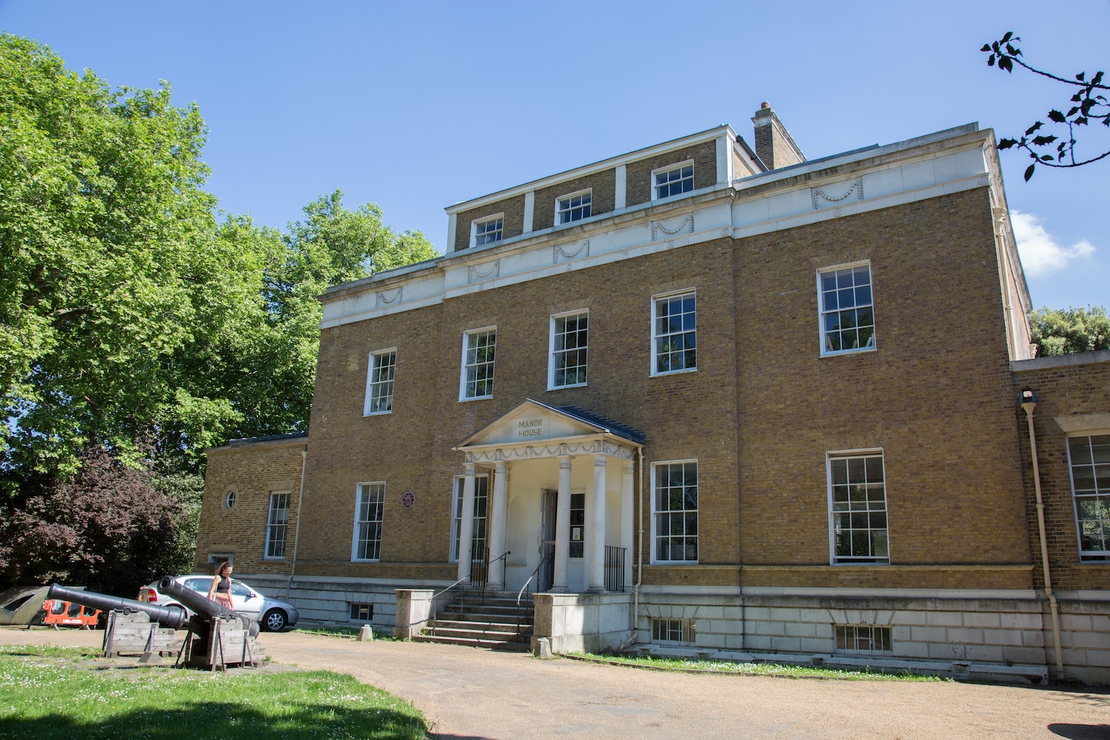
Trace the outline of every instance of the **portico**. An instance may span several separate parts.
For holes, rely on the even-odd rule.
[[[478,477],[491,475],[487,510],[488,585],[492,590],[519,589],[532,579],[536,591],[598,593],[613,589],[615,584],[630,584],[634,521],[635,460],[644,440],[641,433],[573,407],[552,407],[528,398],[495,421],[461,441],[453,449],[465,454],[458,535],[461,544],[475,541],[475,501]],[[471,547],[458,547],[458,578],[470,576],[473,568]]]

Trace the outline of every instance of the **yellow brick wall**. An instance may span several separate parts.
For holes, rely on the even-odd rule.
[[[826,452],[880,447],[884,454],[891,565],[1025,564],[1030,562],[1008,360],[987,190],[980,189],[751,238],[737,243],[736,282],[740,449],[739,502],[744,565],[828,565],[830,558]],[[870,259],[878,351],[821,357],[816,273],[819,269]],[[906,580],[890,567],[823,569],[792,574],[793,586],[903,586]],[[979,586],[977,572],[955,569],[939,578],[947,588]]]
[[[302,464],[301,452],[307,442],[305,437],[225,447],[209,451],[196,556],[196,570],[209,572],[208,555],[213,552],[233,552],[236,569],[244,573],[263,574],[287,574],[291,567]],[[291,492],[290,518],[287,529],[286,556],[280,560],[263,558],[271,491],[287,490]],[[235,504],[229,509],[225,504],[228,493],[235,490]]]
[[[1093,364],[1079,364],[1021,371],[1013,373],[1015,398],[1022,388],[1030,388],[1037,392],[1038,405],[1034,410],[1034,426],[1036,434],[1047,540],[1052,571],[1053,588],[1057,590],[1110,590],[1110,562],[1080,562],[1076,517],[1068,460],[1067,437],[1056,420],[1082,414],[1110,414],[1110,362],[1104,361]],[[1035,580],[1040,587],[1043,583],[1040,556],[1035,489],[1025,413],[1018,409],[1014,421],[1021,444],[1021,457],[1030,545],[1036,556]]]
[[[456,218],[455,251],[463,250],[469,248],[471,244],[471,222],[499,213],[504,213],[503,228],[503,240],[519,236],[523,233],[525,195],[516,196],[458,213]]]
[[[736,512],[728,493],[735,489],[735,442],[721,443],[735,435],[733,318],[731,273],[718,267],[731,262],[731,239],[685,249],[452,299],[436,306],[323,331],[312,423],[299,573],[348,573],[390,577],[399,563],[428,563],[428,574],[448,559],[452,476],[463,473],[462,456],[450,448],[527,397],[553,405],[573,404],[647,432],[650,452],[646,461],[698,457],[703,513],[701,532],[706,552],[702,562],[734,562],[738,553]],[[712,339],[700,345],[698,373],[649,378],[651,295],[689,287],[697,290],[699,336]],[[550,315],[579,308],[590,308],[589,386],[547,392],[547,354]],[[348,564],[356,483],[371,480],[387,481],[381,564]],[[458,401],[463,333],[494,324],[498,329],[494,399],[463,402]],[[388,346],[398,346],[393,414],[361,417],[368,352]],[[694,408],[705,425],[703,435],[690,434],[688,419],[676,409]],[[403,510],[399,496],[410,489],[417,495],[417,505]]]
[[[572,404],[645,432],[645,486],[654,462],[693,458],[699,461],[699,547],[701,568],[655,566],[644,573],[646,583],[820,587],[1029,588],[1032,562],[1019,447],[987,190],[981,189],[740,240],[726,238],[445,300],[441,304],[322,331],[307,470],[298,574],[392,578],[447,578],[452,478],[463,471],[462,456],[450,447],[529,397],[554,406]],[[826,452],[882,447],[886,466],[891,566],[830,567]],[[816,270],[865,259],[871,260],[878,351],[821,358]],[[650,377],[651,296],[686,288],[697,291],[698,372]],[[549,316],[584,307],[590,311],[588,387],[547,391]],[[491,400],[458,402],[463,332],[487,326],[498,327],[495,390]],[[387,482],[380,564],[349,563],[357,482]],[[362,417],[368,354],[397,346],[397,366],[392,414]],[[404,491],[416,493],[417,505],[406,511],[399,502]],[[650,496],[644,496],[643,524],[650,533]]]
[[[536,231],[554,226],[556,199],[565,195],[589,188],[592,188],[591,215],[596,216],[613,211],[615,192],[615,170],[609,169],[586,176],[535,191],[535,202],[533,227]]]
[[[716,163],[716,141],[709,141],[697,145],[659,155],[654,157],[630,163],[626,167],[626,205],[631,206],[651,201],[651,171],[688,160],[694,160],[694,183],[695,189],[712,186],[717,180]]]

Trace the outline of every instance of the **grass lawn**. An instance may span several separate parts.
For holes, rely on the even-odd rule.
[[[204,738],[264,740],[268,738],[426,738],[427,726],[424,717],[411,704],[346,676],[324,672],[281,672],[241,670],[233,673],[214,673],[158,667],[140,667],[96,659],[96,651],[85,648],[0,646],[0,737],[7,739],[78,738]]]
[[[580,659],[656,670],[686,672],[705,672],[746,675],[771,676],[790,678],[813,678],[851,680],[941,681],[946,679],[934,676],[918,675],[907,672],[889,673],[869,669],[855,670],[765,663],[746,663],[675,658],[576,654]]]

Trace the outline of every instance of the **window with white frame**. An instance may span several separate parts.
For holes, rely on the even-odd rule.
[[[378,561],[380,557],[381,540],[384,505],[385,483],[359,483],[357,493],[354,538],[352,550],[352,560],[363,561]]]
[[[691,160],[680,164],[653,171],[652,176],[653,185],[652,194],[652,200],[658,200],[694,190],[694,165]]]
[[[290,497],[290,492],[271,492],[266,538],[265,558],[284,558],[287,528],[288,524]]]
[[[496,336],[496,328],[487,328],[466,333],[464,337],[461,399],[465,400],[474,399],[489,398],[493,396]]]
[[[391,413],[392,406],[396,360],[396,351],[392,349],[369,354],[367,387],[364,404],[364,415]]]
[[[475,553],[484,553],[487,538],[486,531],[489,475],[475,475],[474,515],[472,539],[472,561]],[[458,562],[461,526],[464,497],[465,476],[456,476],[454,483],[451,562]]]
[[[1110,561],[1110,433],[1094,435],[1075,436],[1068,438],[1068,455],[1077,525],[1081,561]]]
[[[830,453],[827,460],[830,509],[832,562],[837,564],[852,563],[889,563],[886,496],[883,452],[879,450],[841,453]]]
[[[823,355],[875,349],[875,328],[870,267],[869,262],[821,270],[818,274]]]
[[[569,223],[591,217],[592,211],[592,190],[587,190],[558,198],[556,204],[556,225]]]
[[[478,220],[472,221],[473,241],[474,246],[480,246],[501,241],[503,237],[503,216],[499,213],[498,215]]]
[[[692,292],[655,297],[652,304],[653,358],[652,375],[693,370],[697,369],[696,294]]]
[[[698,463],[694,461],[679,461],[653,464],[652,469],[654,494],[652,498],[653,513],[654,562],[694,563],[698,562]]]
[[[559,388],[586,385],[587,380],[588,330],[588,312],[577,312],[570,314],[553,316],[551,320],[551,358],[549,376],[549,388]]]

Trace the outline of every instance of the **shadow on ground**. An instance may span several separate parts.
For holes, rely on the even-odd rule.
[[[12,740],[70,739],[74,737],[124,738],[138,736],[155,740],[216,738],[223,740],[258,740],[265,737],[291,738],[296,740],[322,737],[399,738],[422,740],[426,737],[426,726],[419,719],[386,709],[363,711],[326,705],[303,705],[279,717],[266,716],[241,705],[228,703],[207,703],[162,710],[142,710],[120,713],[100,722],[76,722],[70,717],[54,714],[36,718],[0,718],[0,737]]]
[[[1110,739],[1110,725],[1106,724],[1095,725],[1063,723],[1055,723],[1047,725],[1047,729],[1058,736],[1072,740],[1103,740]]]

